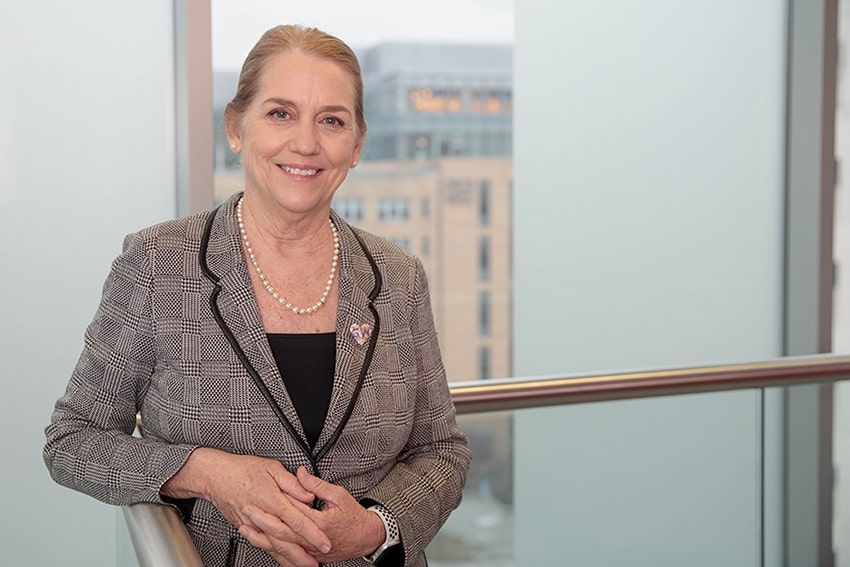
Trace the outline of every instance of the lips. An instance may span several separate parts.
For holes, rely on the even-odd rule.
[[[302,177],[311,177],[316,175],[322,171],[321,169],[307,166],[300,166],[282,165],[278,166],[285,172],[291,175]]]

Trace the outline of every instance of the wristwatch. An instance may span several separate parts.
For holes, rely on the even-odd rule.
[[[401,543],[399,530],[397,522],[391,512],[382,505],[376,504],[367,508],[367,510],[376,514],[381,520],[385,528],[386,537],[384,543],[380,546],[371,554],[365,557],[366,561],[372,564],[378,564],[382,557],[388,554],[388,551]]]

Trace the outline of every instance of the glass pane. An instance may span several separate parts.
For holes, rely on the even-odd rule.
[[[428,549],[429,564],[443,567],[538,565],[574,565],[634,565],[715,567],[719,565],[759,566],[763,539],[778,547],[782,538],[773,533],[782,525],[762,512],[778,506],[780,453],[770,448],[778,441],[780,404],[755,390],[541,408],[460,416],[461,426],[468,433],[475,457],[461,505]],[[765,549],[765,557],[776,556],[776,550]],[[772,501],[763,506],[763,494]]]
[[[839,49],[835,133],[835,152],[839,165],[837,173],[837,185],[835,193],[834,242],[835,280],[833,298],[833,334],[832,349],[835,353],[850,353],[850,60],[850,0],[839,0]],[[834,390],[834,424],[833,453],[835,469],[835,494],[833,539],[836,555],[835,567],[850,567],[850,384],[838,384]]]
[[[460,508],[454,511],[427,550],[428,564],[433,567],[458,567],[477,566],[508,567],[514,565],[514,519],[513,412],[495,412],[476,415],[460,416],[460,426],[468,436],[474,456]]]
[[[116,566],[115,509],[87,496],[56,484],[49,475],[41,451],[54,404],[64,391],[83,346],[85,330],[98,306],[104,279],[127,234],[174,216],[175,178],[173,153],[175,73],[173,8],[170,2],[34,2],[0,1],[0,160],[0,224],[5,244],[0,251],[3,279],[0,296],[3,406],[0,422],[4,466],[0,470],[4,512],[0,524],[0,564],[10,566],[59,566],[112,567]]]
[[[513,357],[515,375],[600,371],[767,360],[782,355],[783,234],[786,60],[786,7],[779,2],[751,2],[744,11],[737,2],[671,2],[652,0],[635,3],[529,0],[516,4],[515,65],[516,70],[514,147],[516,194],[513,204]],[[545,62],[557,61],[557,72]]]

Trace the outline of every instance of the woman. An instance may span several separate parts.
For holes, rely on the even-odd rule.
[[[242,158],[246,188],[215,211],[150,227],[128,237],[105,283],[102,302],[86,333],[85,348],[46,431],[45,461],[55,481],[116,505],[145,502],[178,506],[205,566],[226,565],[425,565],[423,550],[458,503],[470,458],[465,438],[457,427],[436,340],[425,274],[420,261],[383,239],[351,228],[329,208],[333,195],[358,160],[366,131],[359,66],[353,53],[342,41],[317,30],[281,25],[266,32],[246,58],[236,95],[224,115],[229,144]],[[143,414],[145,437],[131,438],[137,411]]]

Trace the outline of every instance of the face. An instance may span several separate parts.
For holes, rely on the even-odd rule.
[[[228,126],[229,142],[241,153],[247,192],[251,191],[267,204],[294,214],[327,213],[334,193],[359,158],[362,140],[357,130],[354,111],[355,96],[352,82],[348,74],[333,61],[293,52],[277,55],[266,64],[257,95],[243,114]]]

